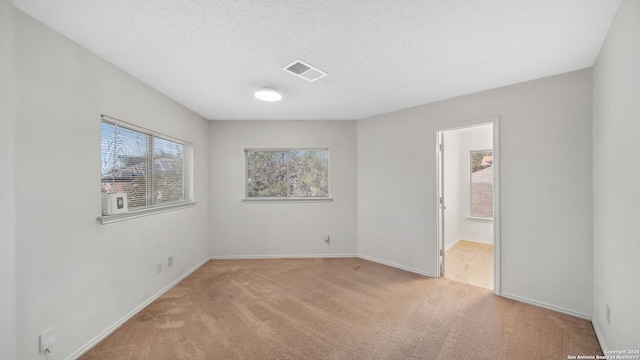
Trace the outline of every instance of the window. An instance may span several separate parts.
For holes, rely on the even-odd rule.
[[[257,149],[246,149],[245,153],[246,163],[246,198],[296,199],[329,198],[329,149],[271,149],[267,150]]]
[[[493,219],[493,154],[491,150],[485,150],[483,151],[470,151],[470,217],[476,218]]]
[[[101,125],[101,189],[102,193],[122,192],[127,194],[127,203],[129,210],[136,210],[173,204],[191,200],[189,187],[190,169],[187,155],[191,152],[191,144],[152,132],[103,115]]]

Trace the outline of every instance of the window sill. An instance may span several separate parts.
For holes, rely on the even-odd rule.
[[[245,198],[240,201],[245,202],[284,202],[282,203],[291,202],[332,202],[334,198],[326,197],[321,198]]]
[[[138,210],[134,210],[127,213],[112,215],[107,215],[98,217],[97,220],[103,225],[127,220],[146,216],[158,213],[166,212],[195,206],[197,202],[191,201],[186,202],[177,203],[169,205],[158,206],[150,208]]]
[[[477,217],[470,216],[468,216],[465,218],[472,220],[488,221],[492,221],[495,219],[491,218]]]

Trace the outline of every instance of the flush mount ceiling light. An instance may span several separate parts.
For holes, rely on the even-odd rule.
[[[255,92],[254,96],[258,99],[263,101],[272,102],[280,101],[282,99],[282,95],[278,92],[275,90],[267,88],[263,88],[256,92]]]

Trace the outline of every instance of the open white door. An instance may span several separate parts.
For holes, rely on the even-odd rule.
[[[493,290],[496,295],[501,295],[501,248],[500,225],[500,176],[499,166],[500,162],[499,133],[499,117],[489,118],[474,120],[458,123],[448,127],[442,127],[436,130],[437,177],[436,202],[437,209],[436,213],[437,265],[436,273],[437,277],[444,277],[446,268],[445,264],[446,260],[445,251],[447,245],[455,245],[455,239],[451,238],[448,242],[445,235],[459,239],[466,237],[474,241],[473,235],[467,234],[456,234],[451,227],[459,223],[454,219],[462,218],[462,213],[460,209],[464,209],[460,201],[456,202],[456,195],[451,193],[452,189],[456,189],[458,185],[445,184],[445,133],[450,147],[447,153],[448,158],[446,163],[448,168],[446,176],[449,182],[457,183],[455,172],[451,174],[451,169],[457,168],[451,163],[452,159],[456,159],[456,152],[455,137],[449,138],[450,132],[463,130],[480,126],[492,125],[492,136],[493,168],[492,177],[493,181],[492,194],[493,217],[491,227],[493,250]],[[446,215],[446,206],[447,196],[450,201],[450,210]],[[450,277],[457,273],[454,268],[450,268]],[[470,193],[460,199],[471,199]],[[474,219],[473,217],[465,215],[466,219]],[[474,145],[483,147],[490,148],[490,146]],[[473,221],[485,221],[482,219],[477,219]],[[445,221],[448,215],[450,221]],[[462,154],[462,150],[458,149],[460,154]]]
[[[442,277],[446,274],[444,272],[445,267],[444,265],[445,259],[444,255],[445,249],[445,209],[446,211],[444,195],[444,132],[441,131],[437,133],[438,141],[438,217],[437,224],[438,228],[438,277]]]

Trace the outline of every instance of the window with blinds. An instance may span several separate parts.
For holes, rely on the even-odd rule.
[[[101,125],[101,189],[102,193],[122,192],[127,194],[128,208],[132,210],[170,204],[189,200],[187,176],[190,172],[186,156],[191,145],[186,142],[174,139],[103,115]]]

